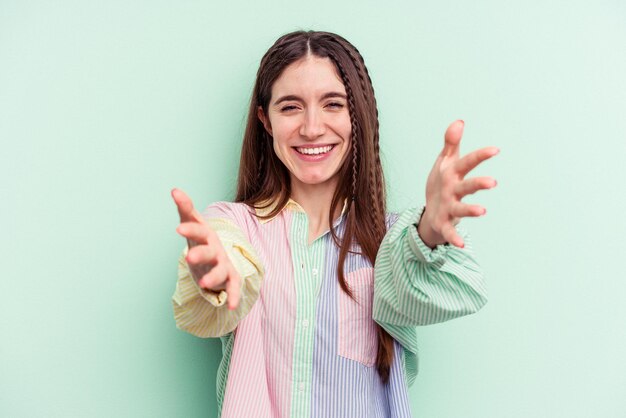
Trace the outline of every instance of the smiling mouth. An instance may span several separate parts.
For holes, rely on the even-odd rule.
[[[306,147],[294,147],[295,150],[299,153],[305,155],[318,155],[325,154],[331,151],[335,146],[336,145],[328,145],[330,146],[316,147],[312,148],[310,147],[304,148]]]

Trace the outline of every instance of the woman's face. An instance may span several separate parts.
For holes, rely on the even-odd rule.
[[[267,115],[259,108],[259,116],[267,131],[272,135],[274,151],[290,172],[292,192],[308,185],[320,185],[335,188],[337,184],[338,171],[349,153],[351,136],[351,124],[345,88],[333,63],[327,58],[321,58],[309,55],[287,67],[273,85]]]

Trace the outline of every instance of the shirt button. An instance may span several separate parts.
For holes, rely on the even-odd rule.
[[[318,273],[318,269],[317,268],[313,268],[312,271],[312,273],[315,277]]]
[[[309,325],[309,321],[306,319],[305,318],[302,322],[302,326],[305,328],[307,328]]]
[[[305,383],[304,382],[300,382],[298,386],[299,391],[304,391],[305,387]]]

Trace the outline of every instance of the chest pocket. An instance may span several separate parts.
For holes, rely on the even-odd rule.
[[[354,299],[350,298],[340,287],[338,291],[338,312],[339,316],[338,329],[338,355],[359,362],[369,367],[374,366],[376,360],[378,343],[376,325],[372,318],[374,268],[362,268],[346,275],[346,282],[352,291]]]

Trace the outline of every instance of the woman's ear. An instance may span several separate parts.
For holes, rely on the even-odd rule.
[[[271,125],[261,106],[259,106],[257,110],[257,115],[259,119],[262,123],[265,129],[269,134],[271,137],[272,133]]]

